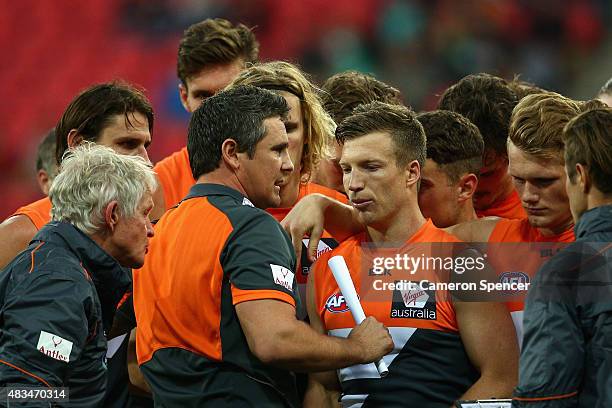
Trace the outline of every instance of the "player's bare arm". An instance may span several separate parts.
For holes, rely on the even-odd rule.
[[[17,215],[9,218],[0,224],[0,269],[4,268],[13,258],[27,247],[32,238],[36,235],[37,231],[35,226],[29,218],[23,215]]]
[[[272,299],[263,299],[243,302],[236,305],[235,308],[251,352],[264,363],[295,371],[307,372],[331,370],[352,365],[369,363],[377,360],[392,350],[393,343],[388,331],[380,322],[373,318],[368,318],[353,330],[347,339],[339,339],[320,334],[311,329],[307,324],[295,319],[295,309],[291,304]],[[272,320],[269,316],[276,316]]]
[[[505,304],[501,302],[455,302],[457,321],[462,340],[470,361],[481,374],[480,378],[471,386],[461,398],[466,400],[511,397],[512,391],[518,380],[518,364],[519,350],[514,327],[509,313]]]

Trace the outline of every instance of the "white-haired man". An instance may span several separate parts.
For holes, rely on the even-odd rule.
[[[116,154],[111,148],[88,143],[71,150],[62,162],[60,173],[53,182],[49,194],[52,204],[52,221],[39,231],[26,250],[20,253],[0,274],[0,310],[2,322],[0,329],[0,387],[68,387],[70,403],[75,406],[93,407],[102,405],[106,386],[106,333],[110,330],[115,310],[131,281],[129,273],[124,267],[135,268],[142,266],[149,238],[153,236],[153,229],[148,217],[153,205],[152,192],[157,188],[154,173],[143,158]]]

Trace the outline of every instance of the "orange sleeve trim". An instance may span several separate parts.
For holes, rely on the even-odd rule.
[[[236,287],[232,284],[231,288],[233,301],[233,305],[248,301],[256,300],[273,299],[282,301],[291,305],[295,307],[295,301],[292,296],[280,291],[267,289],[263,290],[243,290]]]
[[[551,400],[566,399],[577,395],[579,391],[575,391],[570,393],[560,395],[545,397],[513,397],[514,400],[528,402],[546,401]]]
[[[117,310],[123,306],[123,305],[132,294],[133,293],[131,290],[127,290],[121,299],[118,303],[116,309]]]
[[[37,380],[45,385],[49,388],[51,388],[51,385],[41,378],[31,373],[12,364],[0,359],[0,363],[4,364],[13,368],[23,373],[24,374],[29,376]]]
[[[34,267],[35,252],[45,243],[43,242],[41,242],[38,246],[37,245],[31,253],[31,267],[29,271],[30,274],[33,271]]]

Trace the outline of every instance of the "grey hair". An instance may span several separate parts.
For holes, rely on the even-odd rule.
[[[107,147],[86,142],[66,151],[61,164],[59,173],[51,185],[49,196],[52,203],[52,220],[69,222],[86,234],[91,235],[101,230],[105,224],[105,208],[111,201],[117,201],[120,215],[130,218],[134,216],[145,193],[155,191],[157,183],[154,171],[142,157],[121,155]]]

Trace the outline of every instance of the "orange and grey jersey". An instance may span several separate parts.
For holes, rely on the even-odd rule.
[[[383,358],[389,368],[389,375],[381,380],[373,364],[351,366],[338,371],[342,392],[341,403],[345,406],[385,406],[448,407],[468,389],[480,376],[469,360],[459,333],[454,307],[448,292],[418,288],[393,290],[374,297],[366,294],[362,282],[370,277],[364,267],[368,262],[362,244],[367,240],[364,232],[345,241],[337,248],[321,256],[312,267],[315,292],[314,296],[317,314],[328,334],[339,337],[347,337],[355,323],[327,264],[328,259],[341,254],[346,260],[366,315],[373,316],[388,327],[394,342],[394,350]],[[425,243],[460,242],[457,238],[437,228],[429,220],[401,247],[408,252],[413,244]],[[425,279],[434,280],[429,272],[416,271],[414,278],[415,282]]]
[[[522,219],[502,219],[498,221],[489,238],[490,248],[494,248],[493,255],[488,260],[496,272],[501,283],[510,280],[517,280],[529,283],[534,279],[536,273],[542,265],[564,246],[563,243],[570,243],[575,241],[574,228],[572,227],[554,236],[547,236],[542,234],[539,229],[532,226],[527,218]],[[510,311],[520,346],[523,339],[523,321],[524,299],[528,291],[524,291],[514,301],[506,302]],[[550,247],[541,245],[541,255],[537,248],[538,243],[551,243]],[[525,243],[536,243],[529,247],[523,245]],[[498,243],[507,243],[503,247]],[[554,242],[560,244],[555,246]]]
[[[249,200],[237,191],[222,185],[195,184],[185,199],[176,207],[166,212],[156,226],[156,236],[152,238],[143,268],[134,272],[134,303],[137,321],[137,356],[143,372],[152,389],[157,406],[257,406],[264,403],[268,406],[289,407],[298,405],[294,376],[285,370],[265,365],[251,353],[234,307],[242,302],[264,299],[275,299],[295,306],[299,305],[294,272],[296,262],[290,239],[275,220],[269,214],[252,206]]]

